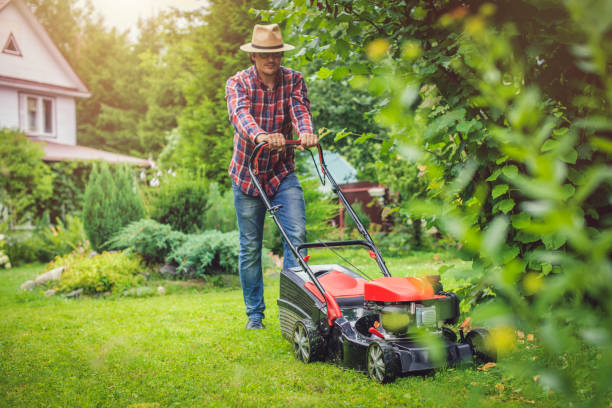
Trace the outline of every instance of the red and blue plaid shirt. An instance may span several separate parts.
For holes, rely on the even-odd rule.
[[[292,138],[292,128],[297,134],[313,133],[312,119],[306,85],[301,73],[285,67],[280,68],[274,89],[267,88],[258,76],[254,65],[229,78],[226,85],[226,98],[230,120],[235,130],[233,155],[229,170],[234,182],[243,193],[253,196],[259,196],[248,171],[248,160],[255,146],[255,140],[258,135],[264,133],[282,133],[288,141]],[[283,151],[275,151],[264,148],[260,155],[258,163],[259,179],[268,196],[274,195],[283,179],[295,169],[294,148],[287,148]]]

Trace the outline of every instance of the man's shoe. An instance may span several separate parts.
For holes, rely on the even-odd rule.
[[[249,320],[246,326],[246,329],[250,330],[251,329],[264,329],[265,327],[261,321],[259,321]]]

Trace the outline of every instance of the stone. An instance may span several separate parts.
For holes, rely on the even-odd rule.
[[[166,291],[166,288],[162,286],[158,286],[157,289],[158,296],[159,295],[163,295],[161,296],[165,295]]]
[[[23,290],[30,291],[36,286],[36,282],[34,280],[30,280],[25,282],[19,287]]]
[[[44,292],[46,293],[44,293],[46,297],[54,296],[57,292],[55,289],[50,289],[46,291]]]
[[[160,269],[160,271],[161,275],[167,278],[174,278],[177,274],[176,269],[177,269],[175,265],[169,264],[164,264]]]
[[[66,294],[65,297],[70,298],[77,298],[81,296],[83,292],[83,290],[84,289],[80,288]]]
[[[123,296],[139,297],[142,297],[154,295],[155,291],[150,287],[136,287],[138,288],[133,288],[125,291],[123,292]]]
[[[35,284],[40,285],[46,282],[60,280],[62,273],[65,268],[66,267],[63,266],[56,268],[40,275],[35,279]]]

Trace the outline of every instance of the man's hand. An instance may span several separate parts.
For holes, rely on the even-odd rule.
[[[283,134],[279,133],[270,133],[268,134],[262,134],[258,135],[256,139],[256,143],[267,142],[270,149],[277,150],[283,150],[285,147],[285,138]]]
[[[310,133],[301,133],[299,139],[301,141],[301,145],[298,145],[297,148],[302,151],[307,148],[317,145],[318,141],[318,139],[317,135]]]

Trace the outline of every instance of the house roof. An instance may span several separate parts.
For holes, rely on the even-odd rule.
[[[45,29],[40,23],[28,5],[22,0],[0,0],[0,12],[11,4],[16,8],[29,24],[32,29],[48,51],[51,56],[69,79],[73,86],[67,87],[52,83],[48,83],[44,80],[29,80],[26,78],[19,78],[0,76],[0,85],[11,87],[25,88],[33,90],[50,90],[56,93],[79,97],[89,97],[90,94],[88,89],[78,76],[72,67],[53,41]]]
[[[136,165],[146,167],[153,167],[153,162],[149,160],[121,154],[109,152],[88,147],[76,145],[71,145],[63,144],[35,137],[28,137],[29,139],[42,145],[45,155],[42,161],[50,162],[80,160],[100,160],[112,163],[123,163]]]

